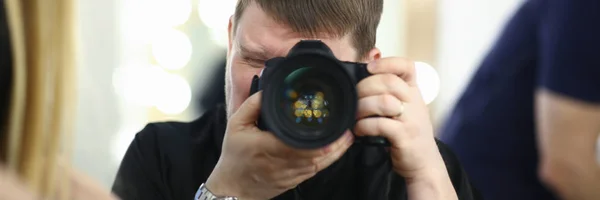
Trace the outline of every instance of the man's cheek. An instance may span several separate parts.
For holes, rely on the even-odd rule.
[[[233,90],[235,96],[242,97],[245,99],[248,95],[250,87],[253,74],[249,73],[242,73],[240,74],[234,74],[233,76],[234,88],[234,92]]]
[[[252,79],[255,75],[259,75],[262,70],[261,68],[257,68],[245,66],[239,66],[237,67],[233,67],[232,73],[232,77],[236,88],[238,90],[242,90],[244,91],[239,91],[237,92],[241,92],[236,95],[242,94],[246,94],[243,96],[247,97],[251,85]]]
[[[233,85],[232,88],[232,93],[231,95],[233,99],[233,106],[237,109],[249,95],[249,92],[253,76],[260,73],[260,69],[252,68],[238,67],[240,68],[233,67],[231,72]]]

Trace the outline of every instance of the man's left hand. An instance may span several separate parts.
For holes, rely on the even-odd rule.
[[[354,130],[357,136],[381,136],[387,138],[391,144],[390,151],[394,171],[406,179],[408,185],[414,183],[428,187],[434,185],[442,188],[415,188],[420,191],[424,191],[428,189],[440,189],[454,194],[444,194],[443,197],[455,196],[444,162],[440,154],[434,138],[433,129],[427,106],[422,97],[416,82],[414,62],[400,58],[382,58],[368,64],[368,70],[372,75],[358,83],[357,88],[359,99],[358,112],[357,116],[358,120]],[[409,196],[423,196],[418,194],[411,194],[409,189]]]

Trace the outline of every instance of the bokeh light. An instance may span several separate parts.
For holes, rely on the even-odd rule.
[[[148,15],[149,21],[154,22],[155,26],[172,27],[184,24],[189,18],[191,14],[192,10],[192,4],[191,0],[146,0],[146,5],[148,5]]]
[[[187,65],[191,58],[192,54],[192,44],[190,40],[187,35],[182,32],[172,29],[168,29],[163,31],[162,31],[156,35],[152,43],[152,53],[154,57],[158,64],[166,69],[173,70],[181,69],[183,67]]]
[[[165,114],[176,115],[174,114],[179,114],[186,110],[190,104],[191,100],[191,89],[189,84],[183,77],[176,75],[171,74],[167,74],[160,79],[161,84],[156,87],[157,93],[158,95],[154,97],[155,99],[155,105],[157,109]]]
[[[122,36],[126,45],[130,45],[138,43],[142,44],[146,44],[152,41],[155,37],[155,33],[159,30],[163,30],[166,28],[171,28],[185,24],[191,16],[192,8],[192,4],[191,0],[128,0],[122,2],[123,5],[122,20],[120,24],[122,32]]]
[[[198,6],[199,16],[200,20],[211,30],[210,32],[212,40],[217,44],[223,46],[227,46],[227,29],[228,23],[230,16],[234,14],[235,8],[236,0],[221,0],[217,1],[211,0],[199,0]]]
[[[113,76],[113,81],[114,87],[118,94],[124,97],[125,101],[133,104],[151,107],[152,105],[165,114],[172,115],[179,114],[186,110],[190,104],[191,100],[191,88],[188,82],[181,76],[169,73],[157,66],[133,66],[129,67],[118,68]]]
[[[416,80],[424,100],[427,105],[433,102],[438,95],[440,90],[440,78],[436,70],[430,65],[426,63],[422,62],[415,62],[416,76]]]
[[[153,100],[156,95],[156,90],[153,88],[159,86],[158,82],[165,73],[160,67],[141,64],[133,64],[128,66],[115,69],[113,76],[113,86],[118,94],[123,97],[126,102],[137,105],[148,106],[152,106],[155,104]]]
[[[211,29],[210,32],[210,37],[213,43],[221,47],[227,47],[228,45],[228,35],[227,30]]]

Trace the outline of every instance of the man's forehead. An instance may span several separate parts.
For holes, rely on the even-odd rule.
[[[354,55],[354,51],[350,43],[349,39],[345,37],[341,38],[334,38],[326,36],[320,37],[308,37],[302,34],[293,32],[292,30],[282,26],[266,28],[257,27],[253,28],[245,29],[240,26],[238,33],[234,38],[234,44],[238,50],[247,53],[258,54],[265,59],[285,56],[294,45],[301,40],[305,40],[309,39],[314,40],[320,40],[327,44],[338,58],[343,59],[341,58],[353,59]]]

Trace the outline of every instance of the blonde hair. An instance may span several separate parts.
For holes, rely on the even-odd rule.
[[[9,108],[6,133],[3,149],[6,159],[4,163],[10,170],[16,173],[27,186],[42,197],[54,199],[68,199],[68,181],[67,174],[69,170],[65,161],[69,160],[70,147],[75,118],[76,96],[76,30],[76,0],[4,0],[10,32],[12,60],[12,88],[9,101]],[[59,161],[61,157],[66,159]]]

